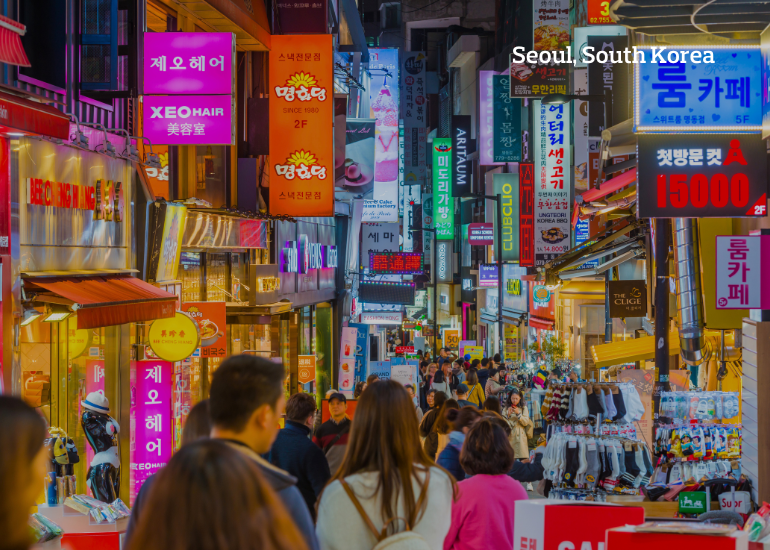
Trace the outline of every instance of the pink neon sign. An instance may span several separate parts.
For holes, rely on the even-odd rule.
[[[144,34],[144,94],[232,94],[235,41],[234,33],[153,33],[149,32]]]
[[[172,454],[172,437],[173,433],[172,408],[173,363],[165,361],[136,361],[135,368],[134,392],[132,393],[131,432],[132,437],[130,458],[131,478],[131,505],[145,480],[168,462]]]
[[[233,136],[233,116],[232,97],[228,95],[201,96],[187,95],[185,96],[143,96],[143,120],[144,136],[150,139],[153,144],[178,145],[234,145]]]

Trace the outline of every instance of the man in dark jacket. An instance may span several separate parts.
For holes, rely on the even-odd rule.
[[[351,419],[346,415],[347,405],[346,396],[338,391],[329,395],[328,399],[330,419],[322,424],[313,437],[313,442],[321,449],[327,460],[330,472],[336,472],[343,460],[346,451],[351,424]]]
[[[486,384],[490,374],[490,372],[488,369],[489,359],[483,358],[481,361],[480,367],[477,371],[477,375],[479,384],[481,384],[482,389],[486,387]]]
[[[306,393],[298,393],[291,396],[286,405],[285,427],[279,431],[271,450],[265,457],[272,464],[286,471],[297,478],[297,487],[308,506],[311,516],[315,517],[315,505],[331,475],[327,460],[320,448],[311,441],[309,437],[314,420],[316,405],[315,397]]]

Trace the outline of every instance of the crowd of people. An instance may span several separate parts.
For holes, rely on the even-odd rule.
[[[516,501],[529,498],[521,483],[542,479],[542,447],[529,456],[532,425],[518,390],[506,386],[498,356],[478,363],[454,362],[445,349],[435,362],[423,361],[418,388],[374,377],[356,388],[357,406],[351,420],[346,395],[333,391],[327,395],[330,419],[321,423],[315,396],[301,393],[285,398],[283,365],[247,355],[231,356],[213,374],[209,399],[194,406],[184,427],[182,447],[160,471],[145,481],[136,499],[123,545],[128,550],[254,549],[368,550],[387,540],[388,548],[429,548],[435,550],[512,549]],[[43,441],[46,429],[43,419],[18,399],[0,396],[0,438],[5,447],[19,452],[0,454],[1,528],[14,549],[28,548],[25,518],[14,512],[33,505],[44,473]]]

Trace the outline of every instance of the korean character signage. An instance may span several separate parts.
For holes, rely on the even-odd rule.
[[[614,25],[615,23],[611,18],[609,14],[610,0],[587,0],[587,23],[590,25]]]
[[[761,132],[762,120],[762,77],[760,48],[752,46],[690,46],[686,47],[651,48],[639,47],[635,56],[634,73],[634,124],[636,132],[712,132],[716,131]]]
[[[481,264],[479,267],[479,286],[484,287],[497,287],[499,282],[498,266],[494,264]]]
[[[747,236],[716,236],[716,309],[770,309],[770,291],[763,287],[763,274],[766,280],[770,271],[770,236],[765,235]]]
[[[510,173],[501,174],[495,173],[493,177],[494,194],[500,197],[502,218],[495,222],[501,224],[502,243],[499,248],[502,252],[502,261],[519,261],[519,175]]]
[[[534,219],[534,198],[535,194],[534,187],[534,164],[530,163],[519,163],[519,262],[522,267],[533,267],[535,262],[534,245],[534,230],[535,226]]]
[[[371,253],[384,252],[397,252],[399,247],[399,225],[395,223],[366,223],[361,225],[361,235],[362,240],[360,249],[361,255],[360,269],[368,268],[370,263],[370,257]]]
[[[331,35],[275,35],[273,39],[269,58],[270,110],[269,136],[270,140],[270,213],[275,215],[308,216],[332,216],[334,211],[334,197],[333,104],[333,56]]]
[[[569,94],[569,78],[568,65],[554,62],[548,63],[534,62],[536,63],[518,62],[513,61],[515,56],[511,53],[510,60],[510,80],[509,97],[514,98],[542,97],[549,94]]]
[[[328,21],[329,8],[327,0],[311,0],[299,2],[295,0],[278,0],[276,4],[278,14],[277,18],[280,22],[280,30],[282,34],[323,34],[329,32]]]
[[[184,302],[180,308],[184,312],[198,324],[201,336],[200,347],[200,357],[225,357],[227,353],[226,344],[226,302]]]
[[[646,282],[643,280],[624,280],[612,281],[607,281],[607,292],[609,296],[610,312],[610,317],[615,318],[621,318],[642,317],[646,316],[647,310],[647,293]]]
[[[570,119],[570,104],[556,105],[543,105],[540,100],[534,100],[536,135],[541,136],[535,145],[534,218],[535,267],[538,267],[566,252],[570,247],[571,218],[570,213],[570,172],[571,160],[569,123]]]
[[[471,193],[471,183],[472,177],[471,168],[471,162],[467,159],[468,154],[472,152],[470,149],[471,133],[471,119],[470,115],[453,115],[451,126],[452,150],[452,162],[454,170],[454,176],[452,179],[452,197],[461,197]]]
[[[312,355],[298,355],[298,382],[301,384],[305,384],[315,380],[316,370],[316,356]]]
[[[631,117],[628,107],[628,65],[624,63],[600,63],[596,61],[588,64],[588,93],[592,95],[603,95],[609,89],[611,100],[610,111],[612,115],[612,125],[622,122]],[[599,52],[605,52],[609,56],[622,52],[628,47],[628,38],[624,36],[615,36],[603,37],[589,36],[587,42],[589,47],[593,48],[594,56]],[[601,102],[589,102],[588,111],[588,135],[598,137],[605,126],[605,104]]]
[[[639,135],[637,178],[641,185],[638,197],[639,216],[644,218],[669,217],[767,217],[767,166],[766,145],[759,135],[733,134],[690,135],[683,141],[680,135]]]
[[[167,464],[172,454],[172,437],[174,428],[172,418],[173,363],[169,361],[135,361],[135,376],[131,407],[132,425],[132,439],[130,463],[131,473],[131,492],[134,497],[146,479]]]
[[[235,141],[234,109],[235,101],[232,95],[177,95],[155,96],[146,95],[142,97],[142,111],[143,135],[155,143],[167,145],[233,145]]]
[[[521,99],[510,98],[510,77],[506,75],[493,75],[494,138],[493,153],[495,162],[519,162],[521,158]]]
[[[494,243],[494,223],[472,223],[468,225],[468,241],[470,245],[476,246],[480,245],[481,246],[490,245]]]
[[[494,83],[493,79],[496,74],[494,71],[479,71],[479,134],[477,139],[479,154],[479,164],[485,166],[503,163],[494,162]]]
[[[569,0],[534,0],[533,7],[534,51],[548,50],[562,50],[570,47]]]
[[[421,206],[421,186],[413,183],[404,186],[404,202],[403,225],[403,252],[421,252],[422,246],[421,231],[409,231],[414,227],[421,228],[422,218],[420,204]],[[420,215],[417,215],[418,210]]]
[[[166,33],[144,32],[144,93],[162,95],[189,95],[216,94],[231,95],[233,91],[233,82],[235,71],[235,34],[227,32],[220,33],[202,32],[172,32]]]
[[[437,240],[454,239],[454,202],[451,190],[451,183],[453,174],[452,163],[452,140],[448,138],[434,138],[432,143],[433,149],[433,165],[432,169],[433,177],[433,223],[436,230],[435,236]]]
[[[401,69],[401,117],[404,122],[404,178],[406,185],[417,183],[421,184],[425,182],[426,174],[427,134],[426,128],[427,122],[427,88],[426,69],[427,57],[424,52],[403,52],[401,58],[402,62]]]

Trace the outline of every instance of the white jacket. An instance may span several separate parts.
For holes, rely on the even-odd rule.
[[[360,515],[339,481],[334,481],[325,488],[319,504],[316,530],[321,550],[369,550],[375,546],[376,540]],[[425,513],[418,520],[412,530],[423,536],[433,550],[443,550],[444,540],[450,528],[452,511],[452,486],[449,476],[443,471],[433,466],[431,472]],[[349,476],[345,479],[358,498],[367,514],[379,531],[385,525],[381,513],[381,498],[375,492],[380,472],[368,472]],[[402,494],[395,512],[399,517],[405,517]],[[419,497],[417,481],[412,480],[416,500]],[[395,522],[400,532],[404,529],[403,522]]]

